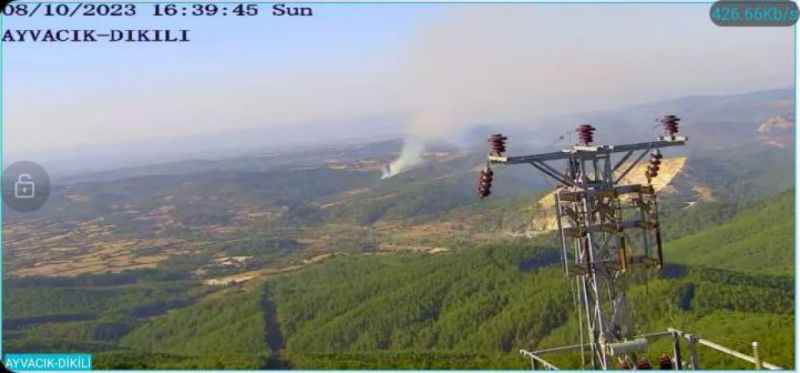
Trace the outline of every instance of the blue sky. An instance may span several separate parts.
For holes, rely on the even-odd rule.
[[[238,129],[275,129],[276,135],[291,125],[309,139],[344,131],[396,130],[435,137],[452,128],[480,122],[524,123],[540,116],[616,107],[694,94],[734,93],[792,86],[792,29],[719,29],[708,20],[708,5],[569,5],[547,4],[521,5],[374,5],[316,4],[311,18],[239,17],[31,18],[5,17],[5,29],[58,28],[191,28],[192,42],[181,44],[108,43],[84,44],[4,44],[5,151],[23,154],[55,154],[59,151],[220,132]],[[381,116],[403,118],[400,122],[364,127],[364,120]],[[140,13],[151,8],[139,4]]]

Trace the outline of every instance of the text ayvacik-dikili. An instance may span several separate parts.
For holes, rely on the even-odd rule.
[[[55,30],[47,29],[33,29],[13,30],[9,29],[4,32],[2,42],[97,42],[101,41],[114,42],[189,42],[189,30],[182,29],[178,30],[145,29],[133,30],[121,30],[113,29],[105,33],[99,32],[93,29],[59,29]]]

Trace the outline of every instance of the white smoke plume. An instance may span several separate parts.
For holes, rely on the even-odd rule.
[[[408,128],[406,137],[399,157],[389,164],[383,173],[382,179],[386,179],[407,171],[417,166],[423,162],[423,155],[428,145],[432,142],[445,138],[448,131],[455,128],[456,124],[447,115],[445,111],[425,111],[415,116]]]
[[[395,90],[389,101],[404,104],[414,116],[408,128],[405,148],[398,159],[391,165],[387,176],[392,176],[410,169],[420,162],[427,143],[437,140],[447,140],[459,130],[482,123],[532,127],[545,124],[537,120],[545,116],[612,108],[652,100],[700,93],[734,92],[761,87],[780,86],[781,79],[791,79],[791,33],[784,30],[758,30],[758,35],[731,30],[721,30],[709,23],[700,7],[626,6],[614,7],[591,5],[545,5],[527,6],[510,5],[487,7],[455,7],[421,28],[393,85]],[[741,55],[730,41],[731,33],[736,33],[736,41],[768,53],[777,64],[746,78],[734,71],[751,71],[761,57],[756,54]],[[685,22],[687,26],[677,28],[668,23],[651,23],[643,14],[666,12]]]
[[[386,179],[406,171],[412,168],[422,162],[422,156],[425,147],[424,143],[421,139],[413,137],[409,137],[404,140],[404,144],[400,156],[390,164],[387,167],[383,172],[382,179]]]
[[[515,124],[528,129],[551,124],[536,121],[543,116],[592,111],[697,94],[726,94],[792,86],[794,61],[793,28],[721,28],[708,21],[708,4],[450,4],[404,4],[396,19],[390,6],[358,5],[384,13],[361,13],[356,6],[330,7],[323,22],[303,32],[289,32],[289,41],[273,48],[252,48],[246,43],[231,43],[232,53],[222,53],[200,64],[196,56],[208,54],[208,43],[192,43],[170,57],[171,66],[192,66],[192,74],[175,74],[173,69],[149,63],[158,57],[158,50],[141,46],[134,53],[122,55],[109,48],[82,57],[78,51],[58,63],[58,79],[42,79],[39,68],[31,68],[27,62],[43,60],[40,54],[58,56],[61,51],[45,45],[25,47],[7,55],[9,69],[4,87],[16,93],[7,97],[5,116],[4,137],[14,140],[13,152],[36,151],[48,158],[59,159],[51,150],[74,153],[91,160],[102,158],[85,153],[86,145],[106,145],[125,158],[116,145],[130,143],[133,150],[157,137],[189,152],[206,147],[186,138],[194,134],[224,139],[221,130],[270,130],[281,136],[246,136],[255,145],[284,145],[288,126],[298,128],[297,142],[329,141],[331,136],[349,132],[368,136],[380,130],[393,130],[394,119],[409,116],[434,128],[412,124],[407,136],[429,139],[428,131],[440,129],[441,136],[477,124]],[[269,39],[289,25],[241,25],[252,40]],[[39,97],[58,95],[42,111]],[[397,25],[371,31],[377,20]],[[97,75],[93,65],[110,67]],[[391,117],[384,125],[369,119]],[[193,110],[174,110],[178,106],[191,106]],[[107,118],[114,118],[114,126],[109,126]],[[652,22],[658,18],[675,22]],[[97,77],[86,84],[86,76]],[[343,29],[342,22],[354,22]]]

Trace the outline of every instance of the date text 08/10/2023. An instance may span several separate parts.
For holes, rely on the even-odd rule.
[[[132,16],[147,14],[159,17],[166,16],[170,17],[179,16],[257,16],[261,14],[270,14],[274,16],[295,16],[308,17],[316,15],[314,9],[307,6],[295,6],[282,3],[273,4],[267,9],[268,13],[259,8],[259,4],[251,3],[242,3],[233,7],[212,3],[203,4],[152,3],[148,12],[147,5],[128,3],[117,3],[113,4],[95,3],[60,4],[42,3],[11,3],[2,8],[2,15],[9,16],[31,17],[36,15],[72,17],[83,16],[109,16],[113,17]]]

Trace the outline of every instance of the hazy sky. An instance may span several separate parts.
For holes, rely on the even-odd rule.
[[[286,126],[307,129],[308,139],[324,138],[333,132],[347,132],[353,123],[375,117],[407,118],[398,130],[433,135],[453,127],[490,122],[522,122],[546,115],[608,108],[693,94],[735,93],[792,86],[793,30],[789,28],[716,28],[708,18],[708,5],[568,5],[558,4],[512,5],[326,5],[313,5],[316,15],[309,18],[279,18],[264,14],[257,17],[113,18],[5,17],[5,28],[190,28],[193,41],[185,44],[31,43],[4,44],[4,147],[7,152],[34,153],[217,132],[241,128],[274,129],[276,138]],[[376,130],[386,130],[384,122],[375,121]]]

